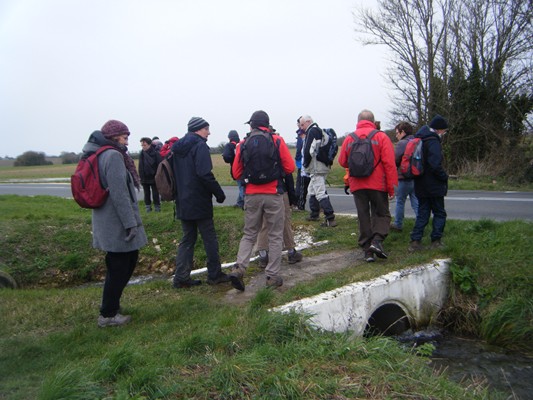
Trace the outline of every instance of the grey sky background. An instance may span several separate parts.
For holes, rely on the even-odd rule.
[[[2,138],[1,156],[15,157],[30,149],[57,156],[63,151],[79,153],[92,130],[100,129],[108,119],[118,119],[127,124],[131,132],[129,149],[133,152],[140,150],[139,138],[158,136],[164,141],[172,136],[183,137],[191,116],[201,116],[210,123],[211,131],[208,143],[213,148],[226,141],[229,130],[236,129],[242,137],[247,131],[246,122],[254,110],[263,109],[270,115],[272,124],[288,142],[295,142],[296,119],[303,114],[310,114],[321,127],[333,127],[340,136],[355,128],[358,112],[365,107],[371,109],[385,129],[393,124],[388,118],[391,102],[385,80],[386,58],[385,48],[361,46],[355,39],[353,12],[362,0],[12,0],[1,0],[0,5],[0,134]],[[374,0],[363,2],[366,7],[376,6]]]

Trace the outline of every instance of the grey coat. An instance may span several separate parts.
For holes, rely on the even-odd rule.
[[[109,188],[109,195],[104,205],[97,209],[92,209],[93,247],[108,252],[126,252],[137,250],[148,242],[140,215],[132,176],[127,170],[121,153],[113,148],[102,153],[98,159],[100,175],[103,186]],[[95,151],[101,146],[109,143],[99,131],[95,131],[83,149],[84,153]],[[130,241],[126,243],[127,229],[137,226],[139,233]]]

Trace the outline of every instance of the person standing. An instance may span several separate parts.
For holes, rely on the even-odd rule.
[[[364,259],[368,262],[374,262],[374,254],[381,258],[387,258],[388,254],[384,250],[382,244],[389,232],[391,218],[388,198],[394,197],[394,188],[398,183],[397,169],[395,164],[393,144],[388,136],[384,132],[377,130],[374,121],[374,114],[369,110],[363,110],[359,113],[357,126],[354,133],[359,139],[366,138],[372,131],[376,131],[371,141],[374,158],[374,169],[368,177],[358,177],[348,176],[349,190],[353,195],[358,215],[359,229],[360,233],[358,243],[364,252]],[[338,161],[343,168],[349,168],[349,160],[351,147],[355,140],[350,133],[343,142]]]
[[[318,150],[322,143],[324,134],[310,116],[306,115],[300,118],[300,127],[305,133],[305,138],[303,146],[303,164],[304,172],[310,175],[310,180],[308,190],[310,196],[309,200],[310,214],[307,220],[312,221],[319,221],[320,209],[324,210],[325,221],[320,225],[326,227],[336,227],[335,214],[326,190],[326,179],[331,167],[322,162],[317,159]]]
[[[411,206],[416,216],[418,211],[418,200],[414,192],[414,180],[406,178],[400,171],[400,164],[408,142],[413,139],[413,127],[409,122],[403,121],[396,125],[395,130],[396,137],[398,141],[395,148],[395,162],[397,167],[398,177],[398,185],[396,191],[396,204],[395,209],[394,222],[391,226],[390,229],[394,231],[401,232],[403,227],[405,205],[408,195],[409,197]]]
[[[114,148],[103,152],[98,158],[98,166],[102,185],[108,189],[109,195],[103,206],[92,210],[92,223],[93,247],[106,252],[105,260],[106,268],[106,274],[99,317],[97,322],[99,327],[121,326],[131,321],[131,315],[122,315],[120,301],[123,291],[132,275],[137,263],[140,248],[148,242],[140,215],[135,190],[140,188],[140,181],[133,161],[128,152],[127,146],[130,133],[128,127],[122,122],[115,120],[110,120],[103,125],[100,131],[93,131],[83,149],[83,153],[95,153],[101,146],[109,145]]]
[[[213,208],[212,197],[215,196],[217,203],[223,203],[226,197],[221,187],[213,175],[211,157],[207,143],[207,139],[210,134],[209,125],[203,118],[193,116],[188,123],[188,133],[181,139],[173,144],[171,149],[173,153],[173,171],[176,183],[176,217],[181,220],[182,232],[182,238],[178,247],[175,272],[173,280],[173,287],[177,289],[200,285],[202,281],[191,278],[190,274],[193,266],[194,247],[197,239],[197,231],[201,234],[207,259],[208,284],[217,284],[230,281],[227,275],[221,271],[218,242],[213,219]]]
[[[282,179],[284,175],[293,173],[295,166],[293,159],[286,144],[281,136],[273,135],[268,114],[261,110],[253,113],[248,123],[252,129],[248,137],[237,146],[235,159],[232,169],[234,178],[246,180],[244,233],[240,242],[236,264],[229,275],[233,287],[241,291],[245,290],[243,278],[259,233],[264,223],[268,231],[268,246],[269,260],[265,269],[266,279],[266,286],[274,288],[283,285],[283,280],[280,274],[283,242],[284,214],[283,186]]]
[[[156,212],[160,212],[161,208],[161,200],[155,182],[155,175],[159,164],[162,160],[162,157],[152,144],[152,140],[146,136],[140,139],[142,150],[139,156],[139,174],[144,194],[144,200],[146,212],[151,212],[152,210],[151,204],[153,198],[154,207]]]
[[[423,157],[424,173],[419,177],[414,180],[415,192],[418,199],[418,212],[414,227],[411,233],[411,242],[409,246],[409,252],[417,251],[422,249],[422,240],[425,228],[429,221],[432,212],[433,216],[432,230],[430,235],[431,241],[431,248],[439,248],[443,246],[441,239],[444,231],[447,215],[445,210],[444,197],[446,196],[448,187],[448,175],[442,166],[443,158],[441,141],[448,128],[448,123],[442,116],[436,115],[431,121],[429,125],[425,125],[416,133],[415,137],[423,140]]]
[[[235,151],[236,147],[240,140],[237,130],[231,130],[228,134],[229,141],[224,147],[222,155],[223,158],[226,163],[230,164],[230,174],[237,183],[239,191],[239,194],[235,205],[233,206],[243,209],[244,205],[244,181],[241,179],[235,179],[231,171],[235,156]]]

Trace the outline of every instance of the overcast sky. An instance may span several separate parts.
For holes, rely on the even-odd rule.
[[[270,115],[271,123],[289,143],[295,140],[296,119],[303,114],[310,114],[321,127],[333,127],[340,136],[355,128],[357,115],[362,108],[370,108],[387,129],[392,123],[388,119],[391,102],[384,76],[386,65],[385,49],[360,45],[355,39],[353,11],[363,0],[45,0],[1,0],[0,5],[0,133],[2,140],[1,156],[16,157],[29,149],[57,156],[63,151],[79,153],[92,130],[100,129],[108,119],[118,119],[127,124],[131,132],[129,149],[133,152],[140,150],[139,138],[157,136],[164,140],[185,135],[188,120],[193,116],[201,116],[210,123],[211,131],[208,143],[213,148],[226,141],[229,130],[236,129],[241,136],[247,131],[244,123],[255,110],[263,109]],[[375,1],[364,1],[365,6],[372,6]]]

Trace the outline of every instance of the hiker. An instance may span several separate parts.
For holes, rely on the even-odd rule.
[[[223,158],[226,163],[230,164],[230,174],[237,183],[239,191],[239,194],[235,205],[233,206],[242,209],[244,208],[244,181],[241,179],[235,179],[233,176],[231,171],[235,156],[235,151],[236,147],[240,140],[237,130],[229,130],[228,137],[229,141],[224,147],[222,155]]]
[[[291,214],[292,216],[292,206],[297,204],[297,200],[294,185],[294,179],[292,174],[286,174],[283,178],[283,184],[285,192],[283,193],[284,209],[283,247],[283,250],[287,250],[287,257],[289,265],[299,262],[303,259],[302,253],[296,250],[296,245],[294,239],[294,233],[292,227]],[[266,268],[269,260],[268,253],[268,227],[263,218],[263,225],[258,236],[257,243],[257,249],[259,257],[259,264],[261,268]],[[270,129],[277,135],[276,130],[272,128]]]
[[[414,138],[412,125],[409,122],[403,121],[396,125],[395,132],[398,142],[395,147],[395,162],[397,167],[398,177],[398,184],[395,195],[396,199],[394,222],[390,227],[391,230],[401,232],[403,228],[404,212],[406,199],[409,196],[411,206],[416,216],[418,211],[418,200],[414,191],[414,180],[405,177],[400,171],[400,165],[407,143]]]
[[[98,167],[102,184],[109,189],[109,195],[103,206],[92,210],[92,225],[93,247],[105,251],[106,274],[98,323],[99,327],[121,326],[131,321],[131,315],[122,315],[120,301],[122,293],[132,275],[137,263],[140,248],[147,243],[147,239],[140,216],[135,189],[140,187],[140,181],[133,161],[128,152],[127,146],[130,133],[128,127],[122,122],[115,120],[110,120],[104,124],[100,131],[93,132],[83,149],[84,153],[95,152],[100,146],[109,145],[115,148],[103,152],[98,158]]]
[[[162,157],[152,144],[153,143],[151,139],[147,137],[143,137],[140,141],[142,149],[139,155],[139,174],[144,194],[145,212],[151,212],[152,208],[151,204],[153,198],[154,207],[156,212],[161,212],[161,201],[158,190],[155,183],[155,175],[159,164],[162,160]]]
[[[307,198],[308,189],[310,178],[307,173],[303,170],[302,166],[303,150],[303,145],[306,135],[304,130],[300,128],[300,124],[301,116],[297,120],[297,124],[298,128],[296,132],[297,136],[295,159],[297,170],[296,186],[295,191],[297,199],[296,209],[304,212]]]
[[[206,143],[210,134],[209,123],[200,117],[192,117],[188,123],[188,133],[172,146],[173,158],[173,171],[177,188],[176,193],[176,217],[181,220],[182,232],[182,238],[178,247],[175,272],[173,280],[173,287],[177,289],[200,285],[202,280],[192,279],[190,275],[193,265],[194,248],[197,238],[197,231],[201,234],[207,258],[207,283],[213,285],[230,281],[227,275],[222,272],[220,263],[218,241],[214,225],[212,196],[215,196],[217,203],[223,203],[226,197],[221,187],[212,173],[212,163],[208,145]]]
[[[283,285],[283,280],[280,274],[283,242],[284,208],[282,177],[293,172],[295,167],[293,159],[285,142],[281,136],[272,134],[269,117],[266,112],[261,110],[253,113],[248,123],[252,129],[248,137],[237,146],[235,160],[232,168],[233,176],[238,179],[246,179],[245,198],[244,234],[240,242],[236,264],[229,275],[234,288],[244,292],[245,287],[243,278],[263,223],[268,227],[268,244],[269,260],[265,269],[266,279],[266,286],[274,288]]]
[[[171,151],[173,144],[179,140],[179,138],[174,136],[175,137],[172,137],[164,143],[160,150],[160,154],[163,158],[167,156]]]
[[[310,196],[309,200],[310,214],[307,218],[308,221],[319,221],[320,209],[324,211],[325,219],[321,226],[328,227],[336,227],[335,214],[326,190],[326,179],[331,167],[322,162],[317,159],[317,153],[323,139],[323,132],[309,115],[305,115],[300,118],[300,127],[305,133],[305,139],[303,145],[303,166],[304,172],[310,176],[308,191]]]
[[[418,200],[418,212],[413,230],[411,233],[411,241],[409,247],[409,251],[414,252],[423,248],[421,243],[426,225],[428,224],[431,213],[433,214],[432,230],[430,235],[431,241],[431,248],[439,248],[443,246],[441,239],[444,231],[447,215],[445,210],[444,199],[447,193],[448,185],[448,175],[445,171],[442,165],[443,157],[441,141],[448,128],[448,123],[442,116],[436,115],[429,124],[419,129],[415,136],[417,138],[421,138],[423,142],[423,156],[424,173],[419,177],[414,180],[415,193]]]
[[[371,141],[374,161],[370,175],[365,177],[358,177],[348,176],[349,189],[353,196],[358,216],[359,232],[358,245],[363,248],[365,262],[374,262],[374,254],[381,258],[387,258],[388,254],[384,250],[382,244],[389,232],[391,219],[389,208],[389,199],[394,197],[394,188],[398,183],[397,169],[395,164],[393,144],[388,136],[382,131],[376,130],[373,113],[369,110],[362,110],[358,116],[358,122],[354,135],[360,139],[368,136],[372,131],[376,131]],[[355,140],[350,133],[343,142],[338,161],[343,168],[349,168],[349,161],[351,148]]]

